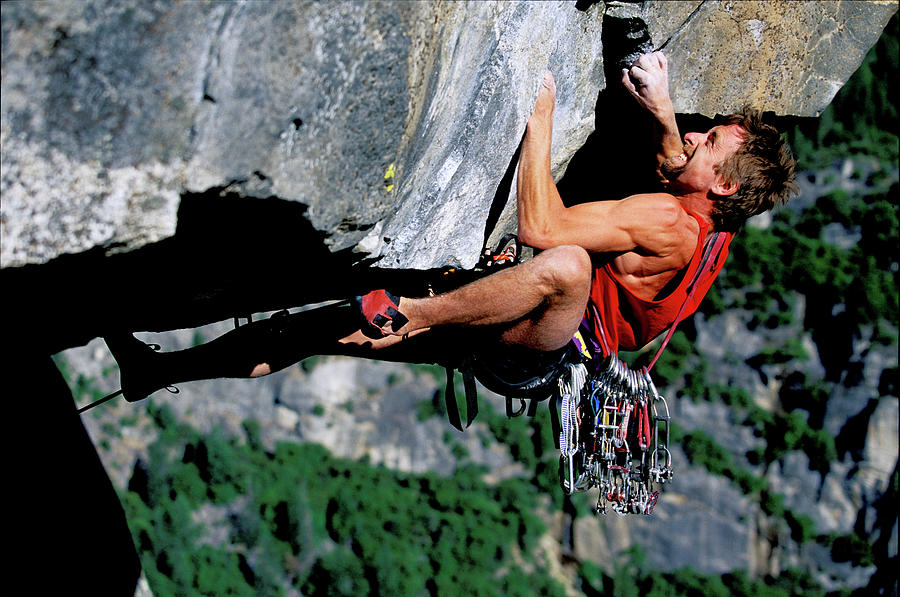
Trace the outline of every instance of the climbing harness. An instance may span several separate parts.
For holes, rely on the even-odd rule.
[[[612,350],[595,305],[591,304],[598,323],[599,338],[606,358],[593,359],[588,350],[579,351],[581,362],[570,363],[564,375],[559,378],[557,394],[550,403],[559,412],[553,418],[559,421],[560,485],[567,494],[599,488],[599,495],[594,511],[603,516],[610,509],[621,515],[634,514],[652,515],[663,485],[672,480],[674,473],[670,448],[670,414],[667,402],[658,392],[649,373],[667,345],[699,286],[698,281],[714,272],[729,238],[725,233],[715,233],[704,248],[700,263],[687,289],[686,298],[655,356],[647,367],[632,371]],[[574,339],[575,346],[586,346],[579,330]],[[588,372],[587,364],[592,365],[593,372]]]

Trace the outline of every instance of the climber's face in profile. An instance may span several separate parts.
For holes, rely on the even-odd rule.
[[[685,191],[710,190],[719,195],[728,195],[736,191],[736,186],[723,180],[717,173],[718,166],[737,151],[744,139],[744,131],[739,125],[733,124],[716,126],[705,133],[687,133],[684,138],[683,154],[666,160],[662,166],[662,171],[672,182],[673,188]]]

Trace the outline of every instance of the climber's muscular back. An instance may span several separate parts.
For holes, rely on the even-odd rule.
[[[639,243],[635,249],[621,253],[612,260],[611,269],[625,286],[641,299],[650,300],[657,296],[679,271],[688,265],[696,249],[700,226],[696,219],[687,213],[676,198],[671,195],[664,194],[664,208],[651,216],[639,235]],[[647,203],[652,203],[652,197]]]

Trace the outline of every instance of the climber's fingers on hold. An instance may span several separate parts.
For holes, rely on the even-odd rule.
[[[636,95],[637,91],[635,86],[631,79],[629,69],[622,69],[622,82],[625,87],[632,95]]]
[[[632,63],[632,67],[638,67],[645,70],[648,70],[659,64],[656,58],[653,53],[648,53],[640,56]]]
[[[634,65],[639,66],[645,70],[665,70],[667,67],[667,60],[665,56],[662,52],[658,51],[646,54],[641,56],[635,61]]]
[[[658,51],[653,53],[657,58],[659,66],[663,71],[667,71],[668,62],[666,56],[662,52]]]
[[[556,89],[555,80],[553,75],[551,71],[547,69],[544,74],[542,85],[555,97],[556,93]]]
[[[652,77],[650,73],[640,66],[634,65],[628,71],[632,84],[636,83],[636,86],[645,86],[651,81]]]
[[[645,79],[658,76],[662,74],[667,74],[667,60],[665,56],[662,52],[653,52],[640,56],[631,66],[632,75],[642,83],[646,84]]]

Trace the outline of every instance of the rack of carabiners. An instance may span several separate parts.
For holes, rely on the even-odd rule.
[[[612,354],[595,374],[588,377],[585,365],[572,365],[568,374],[560,377],[560,481],[564,491],[570,494],[598,487],[600,495],[594,513],[606,514],[609,508],[622,515],[633,513],[650,515],[659,497],[659,487],[673,478],[672,460],[669,448],[669,412],[666,400],[658,393],[646,368],[634,371]]]

